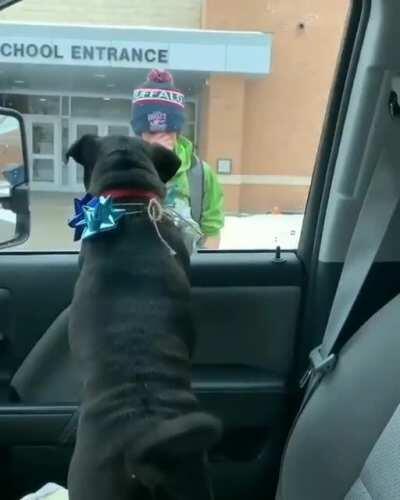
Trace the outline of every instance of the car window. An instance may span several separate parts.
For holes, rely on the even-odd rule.
[[[248,250],[297,247],[323,121],[346,23],[350,0],[262,0],[250,0],[245,3],[226,0],[159,0],[150,2],[117,0],[106,2],[102,0],[25,0],[2,12],[0,50],[0,104],[20,111],[25,117],[30,161],[32,225],[30,240],[14,250],[52,251],[78,250],[80,243],[75,243],[67,221],[73,212],[73,198],[83,196],[83,168],[72,160],[66,163],[65,154],[69,145],[85,134],[141,135],[145,127],[150,134],[173,130],[178,134],[174,147],[182,162],[181,169],[168,187],[169,198],[177,210],[194,220],[203,232],[200,248]],[[149,105],[144,124],[133,110],[140,104]],[[195,165],[202,173],[196,176]]]

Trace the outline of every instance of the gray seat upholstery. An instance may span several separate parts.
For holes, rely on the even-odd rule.
[[[277,495],[277,500],[393,500],[400,499],[400,296],[394,299],[374,315],[352,338],[342,350],[335,370],[325,377],[311,398],[296,424],[289,440],[282,464],[280,482]]]
[[[77,371],[73,365],[68,342],[68,322],[69,308],[66,308],[51,325],[23,362],[13,377],[11,385],[24,403],[54,404],[67,403],[79,403],[81,388]]]

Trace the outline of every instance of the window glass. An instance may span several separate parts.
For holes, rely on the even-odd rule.
[[[109,119],[116,119],[129,123],[131,108],[131,104],[130,100],[126,99],[98,98],[78,97],[71,97],[71,116],[76,117],[95,118],[104,120]]]
[[[16,109],[24,114],[51,115],[59,115],[60,111],[60,98],[55,96],[41,95],[29,95],[9,94],[4,96],[5,106]]]
[[[90,134],[95,135],[99,134],[99,129],[98,125],[94,124],[78,124],[76,127],[77,135],[76,139],[80,139],[83,135]]]
[[[50,159],[37,159],[37,158],[33,160],[33,175],[32,177],[33,181],[42,182],[50,182],[54,181],[54,160]]]
[[[67,187],[69,182],[70,175],[69,174],[69,169],[66,160],[66,154],[70,145],[69,121],[68,119],[63,119],[61,123],[62,127],[62,145],[61,158],[62,182],[62,186]]]
[[[70,114],[70,98],[67,96],[63,96],[61,101],[62,109],[62,115],[65,116],[69,116]]]
[[[32,127],[33,143],[33,154],[54,154],[54,125],[49,123],[34,123]]]
[[[194,123],[195,121],[195,104],[192,102],[186,102],[185,104],[186,120],[187,122]]]
[[[248,0],[244,11],[242,3],[225,0],[165,0],[166,9],[155,9],[152,2],[117,0],[112,2],[71,0],[68,15],[62,2],[26,0],[1,12],[2,43],[8,44],[0,57],[1,103],[19,111],[25,116],[30,159],[33,220],[31,240],[15,250],[68,250],[78,248],[66,223],[73,210],[73,199],[83,193],[83,168],[64,158],[69,145],[84,134],[132,134],[132,106],[144,106],[141,126],[155,131],[181,124],[178,135],[183,170],[195,165],[191,150],[201,159],[204,170],[204,185],[189,185],[186,174],[174,177],[176,207],[181,200],[187,209],[194,199],[202,200],[200,225],[204,235],[204,248],[246,250],[293,249],[297,247],[324,117],[346,23],[350,0],[328,0],[320,2],[305,0]],[[15,24],[22,26],[20,38],[15,39]],[[154,71],[148,75],[151,69],[168,70],[172,76]],[[177,91],[184,94],[184,111]],[[191,196],[190,189],[196,189],[199,196]],[[115,42],[115,27],[120,35]]]
[[[129,126],[117,125],[109,125],[107,133],[110,135],[125,135],[125,136],[130,134],[130,128]]]

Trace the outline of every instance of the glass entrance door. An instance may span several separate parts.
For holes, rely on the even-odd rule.
[[[130,125],[125,123],[110,123],[78,119],[80,120],[71,120],[70,125],[71,129],[70,130],[71,144],[86,134],[93,134],[101,136],[112,135],[132,135]],[[70,175],[70,186],[73,191],[83,191],[83,167],[75,162],[71,160]]]
[[[61,144],[60,129],[60,120],[54,117],[27,115],[25,117],[26,122],[29,156],[31,158],[30,167],[30,176],[33,189],[56,190],[60,189],[61,179],[60,163],[61,155],[60,148]]]

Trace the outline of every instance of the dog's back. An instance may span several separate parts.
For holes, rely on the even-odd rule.
[[[160,224],[162,232],[177,251],[177,256],[173,258],[158,237],[150,220],[144,216],[137,217],[126,217],[117,231],[93,240],[84,241],[81,249],[83,262],[71,307],[70,332],[70,342],[75,358],[79,359],[82,367],[89,366],[97,369],[85,373],[85,391],[89,394],[94,391],[130,381],[136,384],[141,374],[155,377],[157,359],[149,359],[148,346],[153,343],[162,345],[163,338],[173,338],[191,351],[194,340],[194,334],[190,308],[190,287],[188,278],[182,263],[186,267],[189,259],[177,233],[177,228],[165,223]]]
[[[172,460],[178,463],[185,456],[198,456],[218,439],[221,431],[219,421],[199,409],[198,401],[191,391],[191,357],[195,338],[190,307],[189,258],[178,229],[169,221],[160,221],[157,229],[145,211],[141,214],[126,215],[120,221],[117,229],[84,241],[82,245],[82,264],[70,312],[69,336],[73,356],[78,361],[83,383],[83,397],[76,445],[69,475],[71,500],[130,499],[131,475],[142,475],[141,480],[152,482],[161,480],[162,475],[152,473],[162,464]],[[135,178],[145,188],[160,194],[164,184],[147,185],[157,179],[153,171],[140,164],[133,174],[128,173],[144,154],[129,154],[132,144],[122,140],[97,151],[97,160],[91,163],[90,184],[95,195],[115,187],[121,188],[120,179],[126,182]],[[92,495],[84,486],[91,477],[102,484]],[[171,255],[169,245],[177,254]],[[153,472],[148,476],[149,463]]]

